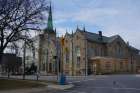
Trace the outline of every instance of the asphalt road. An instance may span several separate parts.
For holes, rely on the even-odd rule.
[[[74,83],[75,85],[76,86],[72,89],[60,91],[53,90],[49,92],[50,91],[42,91],[39,93],[140,93],[140,75],[109,75],[111,76],[107,76],[103,78],[92,79],[88,80],[80,81]]]

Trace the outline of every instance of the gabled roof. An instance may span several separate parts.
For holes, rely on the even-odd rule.
[[[110,43],[119,38],[122,38],[118,35],[115,35],[110,37],[104,36],[102,36],[102,41],[100,38],[99,34],[94,33],[86,31],[85,31],[78,29],[77,30],[77,31],[84,35],[85,35],[86,39],[89,41],[91,41],[99,43],[106,43],[106,44]],[[140,51],[140,50],[137,49],[127,44],[125,45],[129,46],[127,47],[133,50]],[[124,41],[124,43],[125,43],[125,42]]]
[[[119,35],[116,35],[109,37],[108,43],[110,43],[114,41],[115,40],[120,37]]]
[[[99,38],[101,38],[99,34],[94,33],[86,31],[85,31],[78,29],[78,31],[84,35],[85,35],[86,39],[90,41],[94,41],[100,43],[110,43],[119,38],[122,38],[118,35],[115,35],[110,37],[104,36],[102,36],[102,40]]]
[[[135,47],[129,45],[129,47],[128,45],[129,49],[136,51],[139,51],[140,53],[140,50],[135,48]]]
[[[107,44],[111,43],[115,40],[119,38],[121,38],[123,40],[121,37],[122,36],[116,35],[110,37],[104,36],[102,36],[102,40],[99,34],[86,31],[82,30],[78,28],[77,28],[75,33],[74,34],[77,32],[79,32],[86,37],[86,40],[93,42],[102,43]],[[137,49],[127,44],[126,44],[125,40],[124,42],[128,47],[129,48],[133,50],[140,51],[140,50]],[[65,36],[73,37],[72,36],[72,34],[66,33]]]
[[[99,34],[94,33],[80,30],[78,28],[78,31],[82,33],[84,36],[85,34],[85,36],[87,40],[96,42],[101,43],[107,43],[109,39],[109,37],[103,36],[102,37],[102,41],[100,38]]]

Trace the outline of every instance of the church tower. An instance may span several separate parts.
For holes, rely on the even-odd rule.
[[[48,8],[48,12],[47,27],[44,29],[41,40],[40,41],[40,71],[45,73],[48,74],[55,74],[56,72],[56,65],[55,67],[56,63],[56,59],[54,58],[56,55],[56,30],[54,30],[53,25],[52,11],[52,7],[50,2],[50,6]]]
[[[48,11],[49,9],[48,14],[47,26],[44,30],[44,34],[47,34],[45,33],[50,34],[56,34],[55,30],[54,32],[53,23],[52,13],[52,9],[51,2],[49,7]]]

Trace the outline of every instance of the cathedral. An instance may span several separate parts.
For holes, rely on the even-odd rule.
[[[137,70],[137,65],[139,54],[139,50],[133,47],[127,43],[118,35],[116,35],[109,37],[103,35],[102,30],[97,33],[87,32],[84,26],[83,29],[81,29],[77,27],[76,31],[70,34],[67,31],[64,37],[57,37],[56,32],[58,31],[57,30],[53,28],[52,10],[50,4],[48,19],[47,27],[42,33],[35,37],[34,38],[35,45],[36,47],[36,56],[35,61],[37,64],[39,72],[46,75],[56,75],[60,73],[63,73],[67,75],[83,75],[98,74],[102,74],[123,73],[135,73]]]

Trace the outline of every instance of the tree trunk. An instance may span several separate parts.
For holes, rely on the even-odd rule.
[[[2,57],[4,53],[3,54],[3,49],[0,49],[0,65],[2,62]]]
[[[10,66],[8,66],[8,80],[10,77]]]

